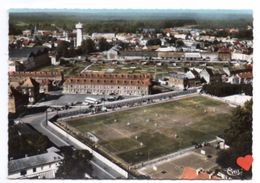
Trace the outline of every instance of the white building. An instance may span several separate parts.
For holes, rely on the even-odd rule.
[[[107,56],[108,61],[109,60],[118,59],[118,55],[120,47],[117,45],[113,46],[112,48],[105,52]]]
[[[174,37],[178,39],[184,39],[182,40],[186,39],[186,34],[174,34]]]
[[[243,60],[249,62],[247,63],[252,63],[253,59],[253,55],[252,54],[250,55],[245,54],[241,53],[233,52],[231,56],[231,59],[234,60]]]
[[[81,46],[82,41],[83,39],[83,35],[82,31],[83,27],[83,23],[82,25],[79,21],[79,23],[75,25],[76,29],[77,38],[76,41],[76,45],[77,47]]]
[[[60,62],[61,61],[57,60],[57,56],[55,55],[50,55],[51,60],[51,64],[54,65],[60,65]]]
[[[99,39],[104,38],[109,42],[111,42],[115,37],[116,39],[116,37],[115,33],[92,33],[91,38],[95,40],[95,39]]]
[[[218,61],[218,53],[216,52],[201,52],[201,56],[203,60],[214,61]]]
[[[201,54],[197,52],[185,52],[184,55],[185,59],[188,60],[200,60],[201,58]]]
[[[8,163],[8,178],[11,179],[20,179],[39,178],[45,179],[43,178],[51,179],[55,178],[55,175],[61,162],[64,158],[55,152],[51,151],[48,152],[43,154],[41,154],[27,157],[19,159],[11,160]]]

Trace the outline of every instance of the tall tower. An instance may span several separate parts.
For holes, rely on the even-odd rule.
[[[82,28],[83,30],[83,26],[79,21],[79,23],[75,25],[77,32],[76,46],[78,47],[81,46],[82,41],[83,39]]]

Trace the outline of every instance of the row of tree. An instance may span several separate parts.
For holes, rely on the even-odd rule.
[[[10,126],[8,129],[8,133],[9,137],[8,142],[9,152],[8,156],[14,158],[21,158],[25,156],[26,155],[30,156],[31,155],[39,154],[45,152],[46,149],[51,146],[51,143],[47,137],[35,131],[35,133],[28,133],[26,134],[20,133],[19,128],[20,125],[13,125],[15,126]]]
[[[105,51],[110,49],[113,45],[107,42],[108,41],[104,38],[102,38],[97,41],[97,45],[92,39],[87,39],[82,41],[82,45],[77,49],[74,48],[72,43],[65,41],[63,41],[59,42],[57,47],[56,50],[58,57],[74,57],[81,54],[88,54],[97,51]]]
[[[86,175],[86,174],[92,177],[93,176],[92,173],[93,169],[91,163],[90,165],[90,160],[91,160],[93,156],[89,151],[85,150],[74,150],[70,147],[66,147],[66,146],[60,149],[64,158],[56,174],[56,178],[61,179],[82,179],[87,178]]]
[[[252,100],[247,102],[246,102],[244,106],[237,107],[232,113],[231,122],[229,128],[224,131],[224,137],[225,141],[230,147],[229,149],[220,151],[218,155],[217,162],[220,165],[224,168],[226,168],[230,167],[234,169],[240,169],[240,168],[236,163],[236,159],[239,157],[247,155],[252,155],[252,119],[253,121],[252,114],[252,107],[253,103]],[[252,168],[248,171],[243,171],[242,175],[236,178],[249,179],[252,177]]]
[[[214,83],[210,84],[207,84],[202,87],[202,91],[203,91],[208,94],[220,97],[222,97],[237,94],[246,93],[244,94],[252,96],[252,91],[253,89],[251,84],[239,84],[221,83]]]

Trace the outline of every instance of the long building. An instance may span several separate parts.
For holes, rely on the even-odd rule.
[[[90,93],[88,94],[105,95],[114,94],[126,96],[139,96],[146,95],[150,93],[150,89],[152,76],[149,74],[119,74],[99,72],[97,73],[91,73],[81,74],[77,76],[65,79],[63,86],[63,93],[70,94],[85,94]]]
[[[45,80],[58,81],[62,81],[63,79],[63,74],[62,72],[58,72],[40,71],[32,71],[26,72],[22,71],[20,72],[8,72],[10,82],[11,81],[17,81],[24,80],[28,77],[30,77],[38,81]]]
[[[24,72],[26,71],[23,71],[19,72],[8,72],[9,80],[10,83],[16,82],[21,83],[25,82],[28,78],[30,78],[36,81],[40,86],[41,93],[42,92],[49,92],[53,87],[60,86],[62,83],[64,79],[63,77],[63,73],[62,72],[58,72],[38,71],[32,71]]]

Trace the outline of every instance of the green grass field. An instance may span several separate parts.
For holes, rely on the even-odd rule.
[[[168,154],[190,146],[195,142],[199,143],[200,142],[213,139],[217,135],[221,135],[228,126],[231,109],[227,104],[204,97],[200,96],[196,96],[161,104],[157,104],[145,107],[136,108],[124,111],[105,114],[95,116],[82,119],[79,119],[67,122],[69,126],[73,127],[74,129],[83,134],[90,132],[92,133],[100,139],[99,144],[107,151],[120,158],[130,164],[134,164]]]

